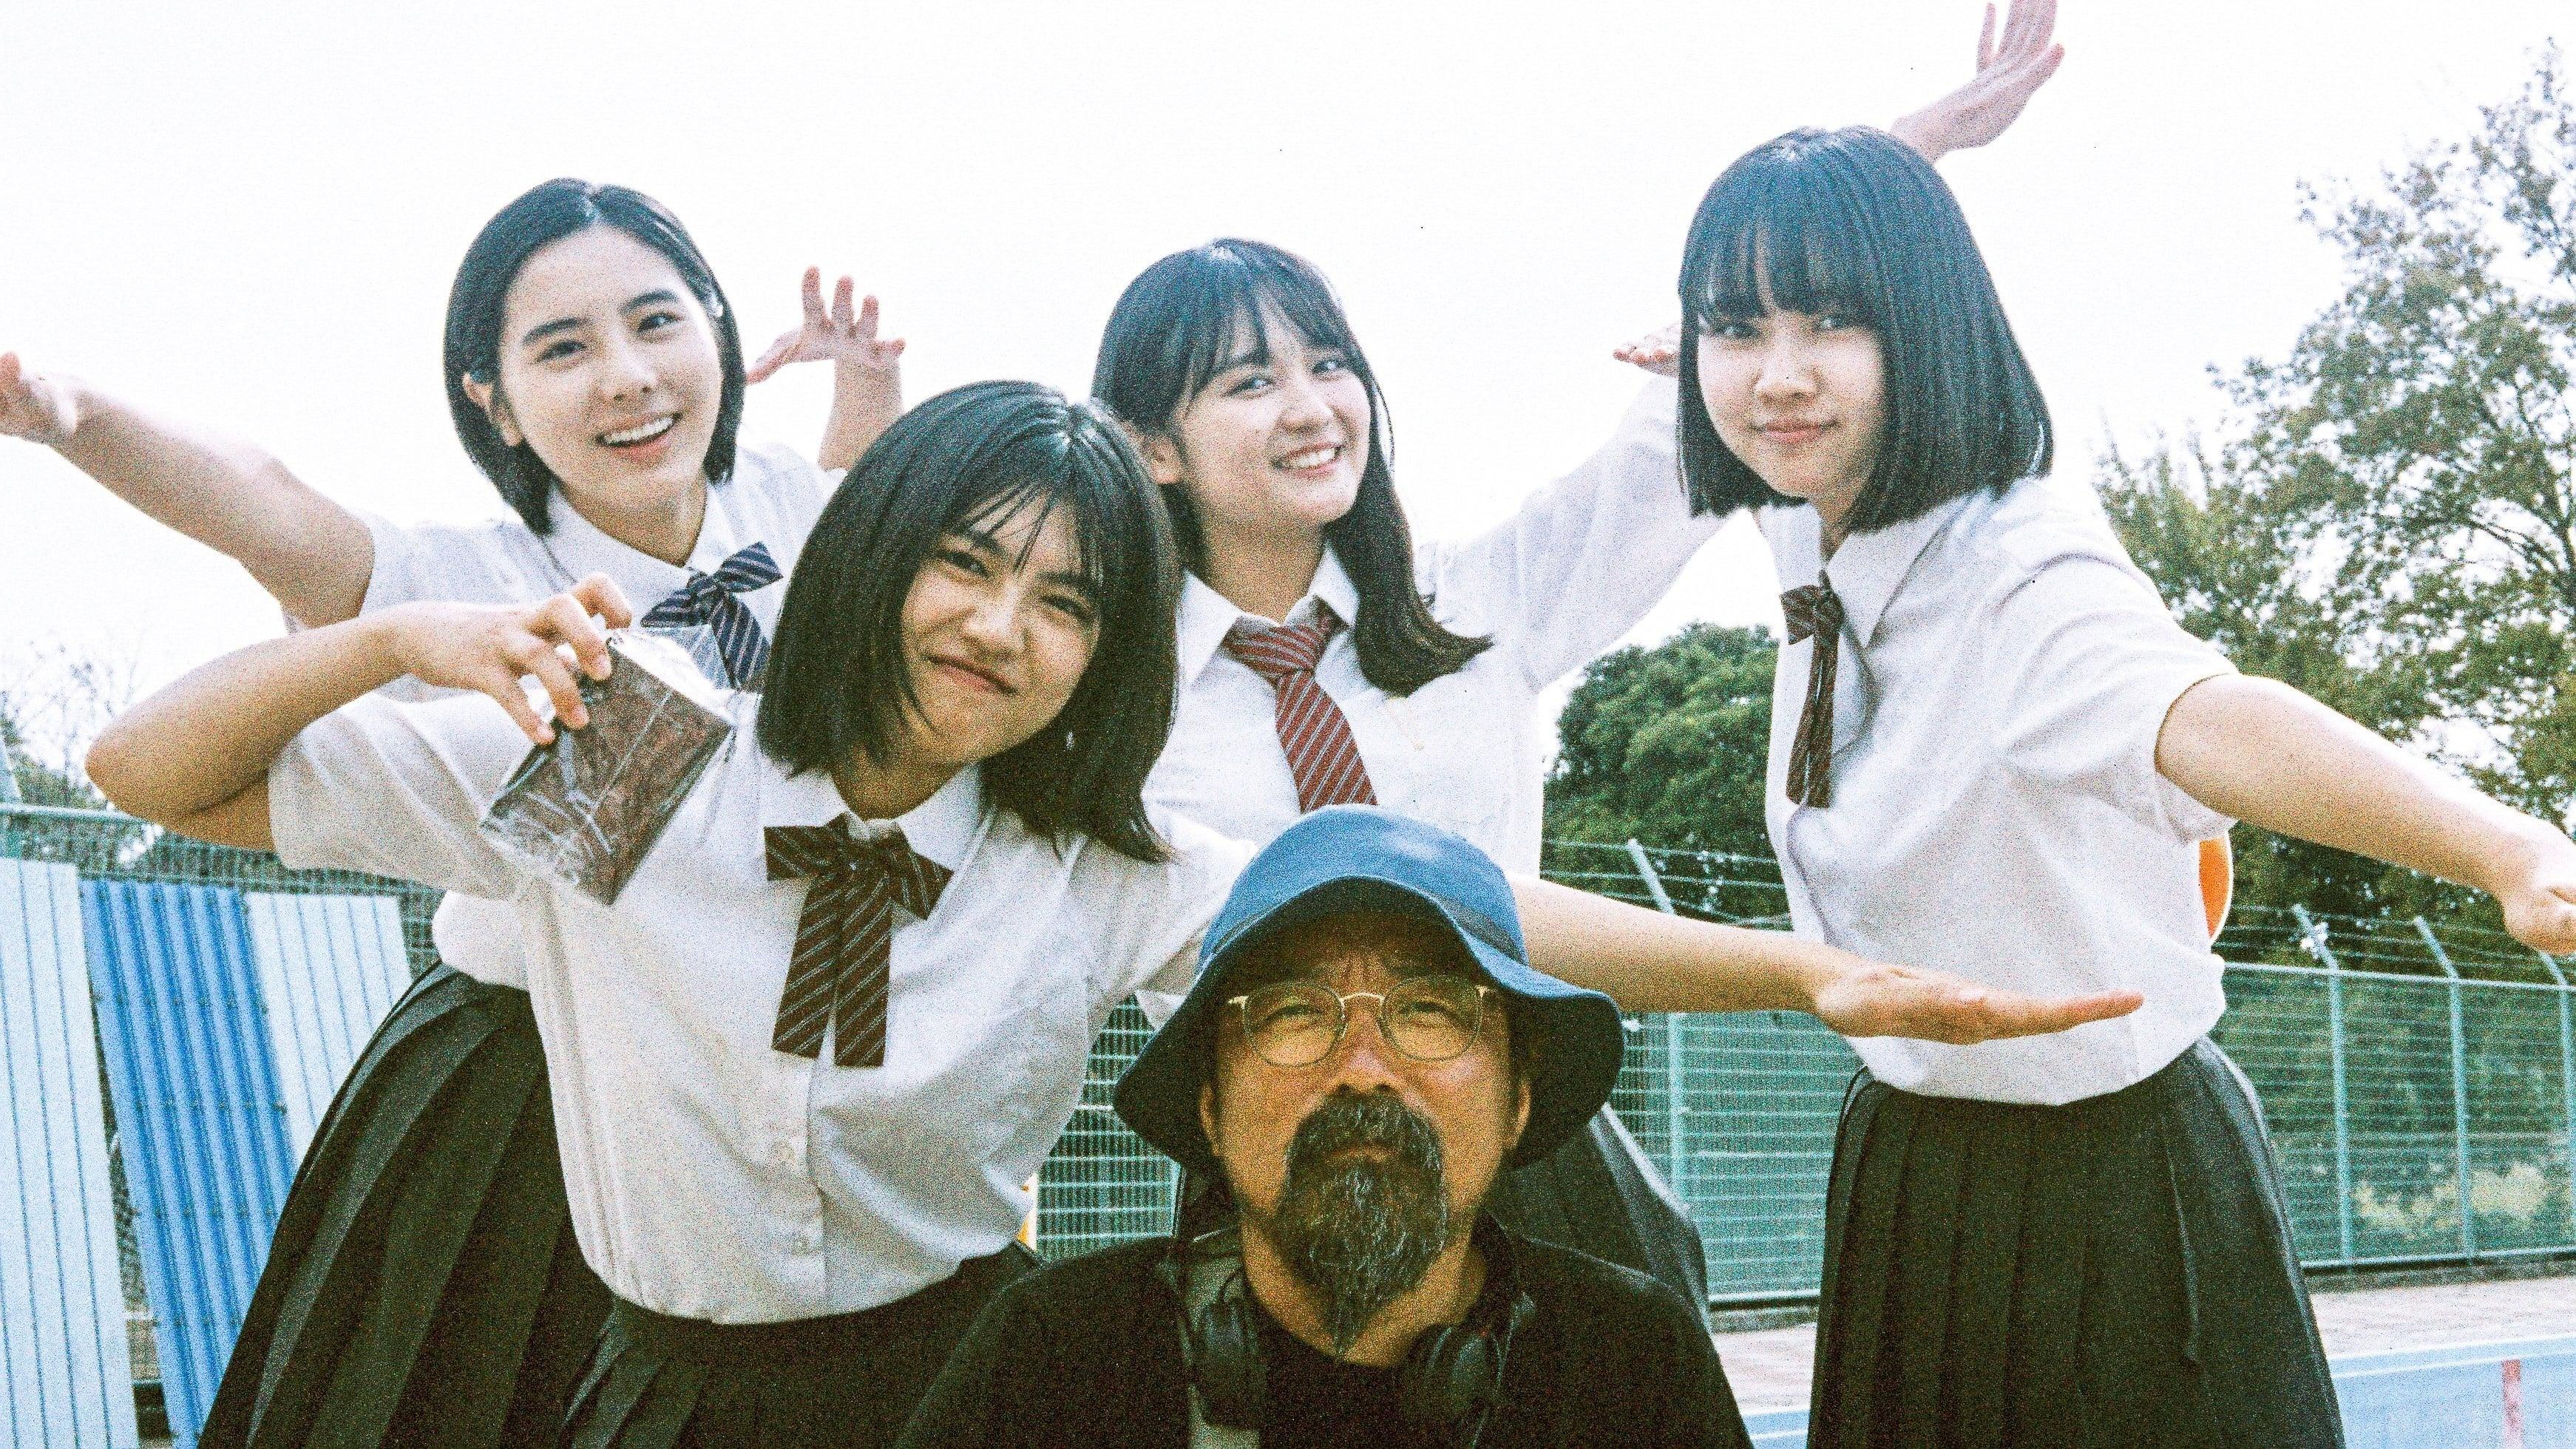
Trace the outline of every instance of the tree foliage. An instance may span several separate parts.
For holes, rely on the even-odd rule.
[[[2216,642],[2245,669],[2286,680],[2378,731],[2452,765],[2501,798],[2556,820],[2576,798],[2576,419],[2569,383],[2576,360],[2576,117],[2553,49],[2514,100],[2483,110],[2474,135],[2424,151],[2364,190],[2304,192],[2304,216],[2345,261],[2345,292],[2304,328],[2285,358],[2250,360],[2220,380],[2231,407],[2224,440],[2160,446],[2134,461],[2114,453],[2105,463],[2105,500],[2131,551],[2192,631]],[[2240,830],[2240,899],[2366,913],[2468,909],[2467,897],[2398,870]]]
[[[1634,838],[1658,846],[1768,856],[1763,819],[1763,793],[1775,644],[1767,629],[1694,624],[1658,646],[1617,650],[1592,664],[1559,717],[1559,759],[1547,789],[1548,834],[1559,838],[1615,843]]]

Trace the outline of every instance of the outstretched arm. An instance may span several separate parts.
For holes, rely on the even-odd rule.
[[[353,618],[363,601],[374,561],[370,532],[357,516],[298,480],[279,460],[247,442],[162,419],[71,378],[36,375],[11,353],[0,355],[0,432],[49,446],[114,493],[152,518],[238,561],[296,619],[315,626]]]
[[[2158,773],[2209,808],[2277,833],[2350,851],[2487,891],[2502,904],[2507,928],[2525,945],[2551,953],[2576,952],[2576,847],[2563,832],[2482,795],[2284,683],[2227,674],[2208,679],[2186,690],[2171,706],[2157,738],[2155,760]]]
[[[1809,1013],[1846,1037],[1901,1036],[1958,1044],[2058,1031],[2135,1011],[2144,999],[2132,991],[2050,1000],[1974,984],[1943,973],[1873,962],[1787,933],[1733,927],[1668,915],[1533,878],[1515,877],[1513,883],[1533,966],[1565,981],[1603,991],[1628,1010],[1702,1012],[1788,1010]]]
[[[816,457],[817,466],[827,471],[848,468],[902,413],[900,361],[904,339],[879,340],[879,302],[868,295],[853,313],[854,282],[847,275],[838,280],[828,314],[822,299],[819,268],[808,268],[802,286],[805,319],[801,327],[781,335],[764,354],[746,369],[747,382],[761,383],[787,364],[828,359],[836,366],[833,404]]]
[[[406,674],[437,687],[478,691],[498,701],[536,743],[552,739],[552,728],[533,709],[519,680],[533,675],[546,688],[557,717],[573,729],[588,722],[573,669],[605,679],[610,663],[594,613],[616,628],[632,621],[626,604],[606,576],[593,575],[570,592],[531,606],[408,604],[251,646],[200,667],[123,714],[104,731],[86,758],[88,776],[119,808],[193,838],[260,849],[272,847],[266,781],[271,766],[296,736],[325,715]]]
[[[1995,7],[1988,3],[1978,43],[1976,72],[1970,81],[1925,108],[1894,121],[1889,131],[1935,163],[1950,152],[1986,145],[2009,128],[2038,89],[2053,75],[2064,57],[2064,47],[2053,42],[2055,0],[2013,0],[2001,37],[1997,38]]]

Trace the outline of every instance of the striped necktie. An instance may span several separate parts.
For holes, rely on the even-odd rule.
[[[1315,680],[1315,669],[1332,634],[1340,629],[1341,621],[1328,609],[1318,606],[1315,624],[1271,626],[1240,619],[1227,634],[1223,648],[1269,683],[1275,691],[1275,727],[1297,788],[1301,813],[1335,804],[1377,804],[1373,788],[1345,714]]]
[[[1786,791],[1794,804],[1823,809],[1831,805],[1830,768],[1834,734],[1833,705],[1838,669],[1839,640],[1845,617],[1844,608],[1828,581],[1791,589],[1781,596],[1789,643],[1814,637],[1807,691],[1787,766]]]
[[[715,637],[732,688],[757,689],[769,648],[757,619],[737,595],[776,582],[783,575],[764,545],[756,541],[727,558],[712,575],[690,570],[685,583],[648,610],[641,622],[647,629],[705,625]]]
[[[846,814],[823,826],[769,827],[764,830],[768,879],[810,879],[773,1035],[776,1051],[818,1058],[827,1023],[834,1027],[834,1064],[843,1067],[879,1067],[885,1060],[890,947],[897,905],[921,920],[931,916],[952,872],[912,850],[898,829],[868,841],[851,834],[852,817]]]

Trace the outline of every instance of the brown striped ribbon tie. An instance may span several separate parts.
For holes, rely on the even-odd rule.
[[[952,872],[912,850],[898,829],[868,841],[852,834],[847,813],[827,825],[765,828],[767,878],[810,880],[773,1034],[776,1051],[818,1058],[827,1023],[833,1027],[835,1066],[876,1068],[884,1063],[891,941],[897,905],[921,920],[929,918]]]
[[[1781,597],[1789,643],[1814,638],[1807,689],[1787,767],[1787,793],[1795,804],[1823,809],[1831,804],[1830,766],[1833,747],[1833,707],[1838,665],[1839,641],[1846,614],[1828,580],[1788,590]]]
[[[1331,610],[1318,606],[1315,623],[1273,627],[1240,619],[1227,634],[1223,648],[1272,685],[1275,696],[1275,726],[1297,788],[1301,813],[1334,804],[1377,804],[1373,788],[1345,714],[1315,680],[1315,669],[1329,640],[1343,625]]]

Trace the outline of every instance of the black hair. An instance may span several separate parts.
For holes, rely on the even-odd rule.
[[[1330,284],[1313,264],[1276,246],[1229,237],[1164,257],[1130,283],[1116,305],[1103,334],[1092,383],[1092,394],[1142,434],[1168,434],[1175,419],[1219,371],[1237,362],[1236,343],[1247,331],[1259,346],[1266,310],[1274,309],[1309,347],[1339,350],[1366,389],[1370,405],[1370,448],[1354,502],[1323,534],[1356,587],[1359,617],[1349,622],[1361,672],[1373,686],[1400,697],[1459,669],[1492,644],[1490,638],[1455,634],[1438,621],[1415,579],[1411,533],[1391,481],[1392,426],[1378,384]],[[1203,532],[1185,492],[1169,487],[1162,491],[1187,567],[1204,577],[1209,569]]]
[[[467,250],[451,289],[446,316],[443,361],[450,414],[466,452],[531,530],[540,535],[550,532],[549,497],[558,480],[526,443],[507,445],[487,413],[464,389],[465,378],[496,388],[506,294],[531,255],[554,241],[597,225],[615,228],[668,259],[705,310],[714,326],[723,379],[718,415],[702,470],[711,484],[727,481],[732,473],[746,383],[736,322],[709,265],[679,220],[656,200],[629,188],[560,177],[537,185],[508,204],[483,227]]]
[[[2052,467],[2053,441],[2048,409],[2010,328],[1979,249],[1951,191],[1920,153],[1881,131],[1859,126],[1833,132],[1798,129],[1755,148],[1730,165],[1711,186],[1691,224],[1678,284],[1684,322],[1680,351],[1679,455],[1695,511],[1711,514],[1792,501],[1773,491],[1723,445],[1709,420],[1696,369],[1701,336],[1720,322],[1758,319],[1769,306],[1805,313],[1836,309],[1876,333],[1883,363],[1881,435],[1874,468],[1845,522],[1848,532],[1866,532],[1913,518],[1952,498],[1981,489],[2000,490]]]
[[[1067,510],[1097,630],[1089,664],[1060,714],[1029,739],[981,763],[986,803],[1016,813],[1028,828],[1058,842],[1079,833],[1138,860],[1161,860],[1166,851],[1142,804],[1143,783],[1168,738],[1176,694],[1177,552],[1145,467],[1112,417],[1032,382],[985,382],[943,392],[903,415],[860,459],[818,517],[787,587],[777,623],[756,724],[760,748],[794,773],[832,769],[857,751],[884,762],[917,705],[903,643],[902,611],[914,579],[947,534],[1003,519],[1027,504]]]

